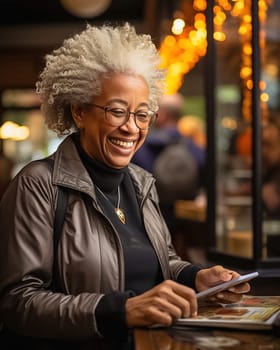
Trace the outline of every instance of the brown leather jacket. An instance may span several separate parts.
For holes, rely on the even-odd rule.
[[[114,291],[124,291],[124,261],[122,247],[118,235],[96,201],[95,188],[79,157],[71,137],[66,137],[53,156],[54,162],[52,174],[49,164],[44,161],[34,161],[27,165],[13,180],[1,201],[0,208],[0,318],[10,328],[24,335],[66,339],[81,339],[98,335],[95,319],[95,309],[102,295]],[[181,261],[172,247],[169,233],[159,209],[153,176],[140,168],[130,163],[129,170],[141,204],[141,209],[147,233],[157,254],[165,279],[176,279],[181,270],[190,263]],[[54,293],[49,288],[52,277],[53,249],[53,222],[57,193],[57,184],[69,189],[68,207],[58,251],[59,283],[62,292]]]

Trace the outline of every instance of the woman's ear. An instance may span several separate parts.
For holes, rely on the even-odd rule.
[[[78,105],[72,104],[71,104],[70,108],[73,120],[74,120],[75,124],[78,129],[82,129],[83,127],[83,120],[81,114],[82,116],[82,109]]]

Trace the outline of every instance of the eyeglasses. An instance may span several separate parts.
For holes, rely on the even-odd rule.
[[[95,104],[88,104],[89,106],[99,108],[103,110],[107,121],[110,125],[115,126],[120,126],[126,123],[129,119],[131,114],[133,115],[136,126],[141,130],[147,130],[153,124],[157,117],[157,113],[149,110],[139,110],[135,112],[132,112],[127,109],[119,107],[102,106]]]

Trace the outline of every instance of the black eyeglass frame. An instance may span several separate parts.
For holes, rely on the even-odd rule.
[[[150,120],[148,123],[148,124],[147,128],[143,128],[138,125],[137,120],[139,123],[139,120],[137,118],[137,113],[140,113],[138,112],[131,112],[131,111],[127,109],[126,112],[127,112],[126,119],[122,122],[119,124],[110,124],[113,126],[121,126],[125,124],[126,124],[130,117],[130,115],[133,115],[136,126],[141,130],[148,130],[153,124],[156,120],[158,115],[157,112],[156,112],[149,110],[148,112],[148,116],[150,116]],[[116,108],[113,108],[109,106],[102,106],[97,104],[87,103],[86,105],[90,106],[91,107],[95,107],[99,108],[103,110],[106,118],[109,119],[107,116],[107,112]]]

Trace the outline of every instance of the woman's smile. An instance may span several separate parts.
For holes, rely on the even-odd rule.
[[[134,145],[134,141],[128,140],[118,139],[120,138],[109,137],[109,141],[115,145],[118,146],[123,149],[132,149]]]

